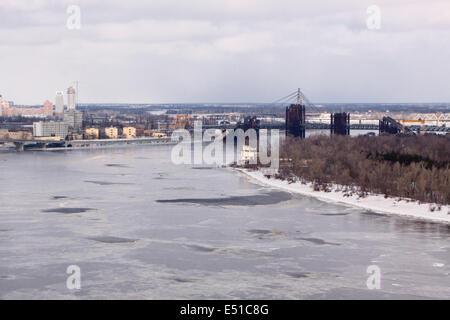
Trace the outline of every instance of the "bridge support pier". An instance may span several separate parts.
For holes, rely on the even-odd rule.
[[[18,152],[24,151],[24,143],[16,142],[15,143],[16,151],[20,151]]]
[[[301,104],[295,105],[293,104],[286,108],[285,115],[285,124],[286,136],[290,135],[291,136],[296,137],[305,138],[306,122],[306,107]]]
[[[350,114],[342,111],[341,113],[337,113],[331,114],[331,125],[330,127],[331,131],[331,135],[335,134],[340,135],[350,135]]]

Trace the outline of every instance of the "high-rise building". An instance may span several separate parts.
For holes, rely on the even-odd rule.
[[[8,101],[5,101],[1,99],[1,97],[0,96],[1,113],[3,117],[7,117],[10,116],[10,105]]]
[[[55,103],[55,111],[56,115],[61,116],[62,116],[64,109],[64,95],[62,91],[58,91],[56,92]]]
[[[47,100],[44,103],[44,113],[45,117],[52,117],[53,115],[53,103]]]
[[[68,110],[76,110],[76,102],[77,104],[76,97],[76,92],[74,88],[73,87],[69,87],[67,90],[67,97],[68,101],[67,106],[68,106]]]
[[[6,106],[3,105],[3,99],[1,94],[0,96],[0,100],[1,114],[3,117],[7,117],[8,115],[8,113],[6,109]]]
[[[65,110],[63,113],[63,120],[71,129],[78,130],[82,128],[83,122],[83,113],[74,109],[68,109],[70,110]]]

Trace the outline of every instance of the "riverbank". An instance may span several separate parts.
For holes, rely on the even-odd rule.
[[[363,198],[355,194],[349,196],[346,192],[340,191],[335,187],[331,192],[319,191],[314,191],[312,184],[303,184],[300,182],[289,183],[272,177],[270,178],[266,177],[262,171],[252,171],[245,169],[235,169],[238,171],[261,184],[284,190],[290,192],[315,197],[324,201],[331,202],[336,202],[359,207],[372,211],[385,214],[392,214],[406,216],[421,219],[441,222],[450,223],[450,206],[441,206],[440,210],[436,209],[438,206],[434,204],[421,204],[417,201],[405,199],[391,198],[386,198],[382,195],[376,194],[370,194]],[[435,208],[432,212],[430,208]]]

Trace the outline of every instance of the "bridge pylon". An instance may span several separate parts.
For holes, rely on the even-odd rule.
[[[17,151],[21,152],[24,151],[24,145],[26,144],[19,142],[14,142],[14,143],[16,150]]]

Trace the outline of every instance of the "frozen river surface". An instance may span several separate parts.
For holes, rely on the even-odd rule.
[[[5,299],[282,299],[400,298],[413,299],[419,298],[450,299],[450,225],[381,215],[350,207],[322,202],[313,198],[291,194],[252,183],[245,177],[229,169],[211,169],[176,166],[171,163],[169,145],[91,151],[0,153],[0,298]],[[69,290],[66,285],[67,269],[72,264],[81,269],[81,290]],[[381,289],[369,290],[366,283],[369,276],[366,269],[373,264],[380,269]]]

